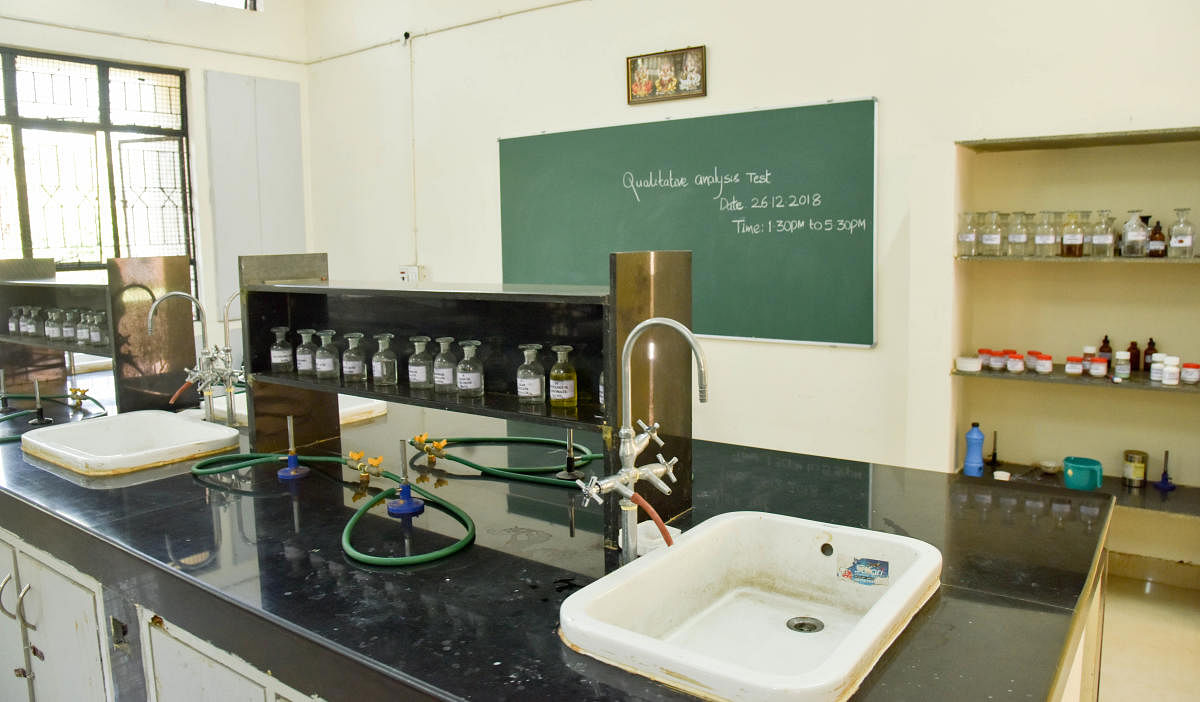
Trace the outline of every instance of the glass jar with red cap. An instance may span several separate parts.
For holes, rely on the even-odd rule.
[[[1181,379],[1184,384],[1195,384],[1200,383],[1200,363],[1183,363],[1181,370]]]
[[[1084,360],[1082,356],[1067,356],[1064,371],[1069,376],[1083,376],[1083,365]]]
[[[1006,366],[1009,373],[1023,373],[1025,370],[1025,357],[1018,353],[1012,353],[1007,356]]]
[[[1053,369],[1053,363],[1052,356],[1048,354],[1043,354],[1039,353],[1036,357],[1036,362],[1035,369],[1038,374],[1046,375],[1051,373]]]

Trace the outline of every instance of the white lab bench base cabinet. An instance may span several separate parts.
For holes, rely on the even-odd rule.
[[[6,612],[0,625],[0,655],[4,655],[3,683],[0,687],[5,700],[32,700],[36,702],[109,702],[114,699],[107,645],[101,634],[100,622],[104,620],[100,584],[62,561],[29,546],[9,532],[0,531],[0,571],[12,571],[12,577],[2,593]],[[16,677],[24,669],[27,678]],[[26,592],[18,605],[18,594]]]
[[[241,659],[165,621],[147,609],[139,606],[138,615],[142,646],[143,665],[146,672],[148,699],[152,702],[283,702],[316,699],[295,691]]]

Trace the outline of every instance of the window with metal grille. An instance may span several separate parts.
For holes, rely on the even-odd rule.
[[[194,262],[188,175],[185,79],[182,71],[0,48],[0,258],[54,257],[60,269],[102,268],[109,257],[127,256],[186,255]]]

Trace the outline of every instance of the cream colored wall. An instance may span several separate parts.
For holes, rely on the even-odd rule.
[[[220,7],[188,0],[56,0],[52,2],[25,2],[0,0],[0,43],[15,47],[182,69],[186,70],[191,177],[200,295],[209,313],[210,339],[221,339],[219,304],[216,294],[216,266],[237,266],[236,261],[213,261],[208,253],[213,251],[213,218],[208,155],[204,70],[214,70],[291,81],[301,84],[301,105],[306,101],[306,15],[303,0],[273,0],[269,12],[256,13]],[[306,114],[301,114],[302,130],[307,134]]]
[[[1200,125],[1200,101],[1186,89],[1200,54],[1193,30],[1200,25],[1200,7],[1187,0],[1164,0],[1139,8],[1139,16],[1155,18],[1153,46],[1127,51],[1126,4],[1108,1],[1088,5],[1036,2],[887,4],[749,2],[609,0],[568,4],[426,35],[422,31],[495,16],[502,10],[494,3],[359,3],[353,21],[327,0],[310,4],[310,46],[330,53],[415,32],[405,50],[368,52],[375,71],[403,73],[405,55],[411,59],[412,102],[397,98],[378,119],[402,127],[410,118],[413,132],[413,229],[405,230],[394,209],[404,207],[403,197],[355,215],[381,232],[367,238],[389,247],[415,232],[417,256],[435,280],[501,280],[497,139],[506,137],[870,96],[879,98],[878,278],[878,347],[869,351],[709,340],[713,403],[694,407],[696,434],[702,438],[943,470],[953,469],[961,403],[948,371],[960,340],[957,302],[965,295],[952,262],[954,217],[963,202],[954,141],[975,139]],[[628,108],[624,102],[622,60],[628,55],[701,43],[709,47],[709,97]],[[404,184],[393,165],[355,159],[328,176]],[[379,97],[364,94],[352,102],[322,100],[314,83],[312,114],[378,107]],[[313,151],[379,144],[378,132],[346,133],[337,145],[313,138]],[[314,210],[338,206],[314,187]],[[760,368],[770,368],[770,385],[754,381]]]

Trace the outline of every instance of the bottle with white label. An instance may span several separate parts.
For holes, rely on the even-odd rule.
[[[46,328],[46,336],[48,340],[59,341],[62,339],[62,320],[63,310],[56,308],[49,310],[45,328]]]
[[[1006,238],[1006,246],[1005,255],[1012,257],[1022,257],[1030,255],[1030,234],[1032,215],[1024,212],[1015,212],[1011,214],[1010,223]]]
[[[106,315],[104,311],[95,311],[93,314],[93,323],[90,330],[90,341],[92,346],[107,346],[109,342]]]
[[[1191,208],[1176,208],[1177,221],[1171,226],[1168,253],[1168,258],[1192,258],[1194,251],[1194,226],[1186,219]]]
[[[310,328],[296,330],[301,338],[301,344],[295,349],[295,363],[297,374],[304,376],[316,376],[315,354],[318,348],[311,338],[316,334],[315,330]]]
[[[75,343],[80,346],[90,344],[90,339],[91,331],[94,325],[93,313],[86,311],[80,312],[80,317],[76,327],[76,332]]]
[[[1038,257],[1054,257],[1058,255],[1059,249],[1058,233],[1052,220],[1053,212],[1043,210],[1039,212],[1038,219],[1034,235],[1034,255]]]
[[[1083,256],[1085,231],[1081,223],[1082,213],[1078,211],[1071,211],[1066,214],[1066,219],[1061,228],[1061,239],[1060,256],[1077,258]]]
[[[408,368],[409,388],[415,390],[427,390],[433,388],[433,358],[426,349],[431,337],[419,335],[408,338],[414,347],[414,353],[408,358]]]
[[[271,332],[275,334],[275,341],[269,348],[270,366],[272,372],[284,372],[289,373],[294,370],[293,351],[292,345],[286,339],[286,335],[289,330],[286,326],[271,327]]]
[[[577,375],[574,367],[567,358],[574,347],[567,345],[554,345],[551,350],[557,354],[557,361],[551,368],[549,376],[550,403],[551,407],[566,408],[572,408],[577,407]]]
[[[1147,241],[1149,237],[1149,229],[1140,217],[1140,209],[1128,210],[1129,217],[1123,227],[1122,249],[1121,253],[1122,257],[1145,257]]]
[[[340,380],[340,349],[332,342],[336,332],[331,329],[318,331],[321,344],[314,356],[317,379]]]
[[[365,352],[359,345],[363,337],[361,332],[345,333],[343,337],[347,342],[348,347],[341,360],[343,379],[344,383],[365,384],[368,378],[367,371],[367,361]]]
[[[1115,238],[1113,230],[1114,219],[1111,215],[1111,210],[1103,209],[1099,211],[1099,219],[1092,228],[1090,239],[1090,247],[1086,255],[1102,258],[1110,258],[1115,256]]]
[[[79,314],[77,310],[71,309],[65,309],[62,326],[62,336],[64,340],[70,340],[76,338],[76,326],[79,320]]]
[[[8,334],[14,336],[19,335],[20,331],[21,309],[20,307],[15,306],[10,308],[10,317],[8,321]]]
[[[459,343],[464,355],[462,360],[456,365],[456,382],[459,398],[480,398],[484,396],[483,364],[475,355],[480,342],[476,340],[464,340]]]
[[[517,386],[519,402],[523,404],[545,404],[545,369],[537,360],[538,351],[542,348],[542,344],[524,344],[519,347],[523,352],[525,361],[517,370]]]
[[[978,254],[985,256],[999,256],[1003,255],[1002,242],[1002,230],[999,219],[999,212],[990,210],[986,216],[986,221],[979,234]]]
[[[976,213],[968,212],[964,212],[961,216],[962,220],[957,235],[957,252],[958,256],[974,256],[977,252],[977,236]]]
[[[457,389],[455,374],[455,369],[457,365],[457,359],[450,349],[451,344],[455,341],[452,337],[438,337],[435,341],[440,345],[440,352],[434,357],[433,364],[434,390],[439,393],[455,393]]]
[[[30,334],[29,328],[30,322],[29,312],[30,308],[27,306],[21,306],[20,311],[21,309],[18,325],[19,334],[23,336]],[[72,332],[74,328],[72,323]]]
[[[394,335],[390,333],[381,333],[374,336],[378,344],[378,351],[372,356],[372,373],[373,381],[376,386],[396,386],[398,382],[398,362],[395,352],[390,349],[390,344]]]

